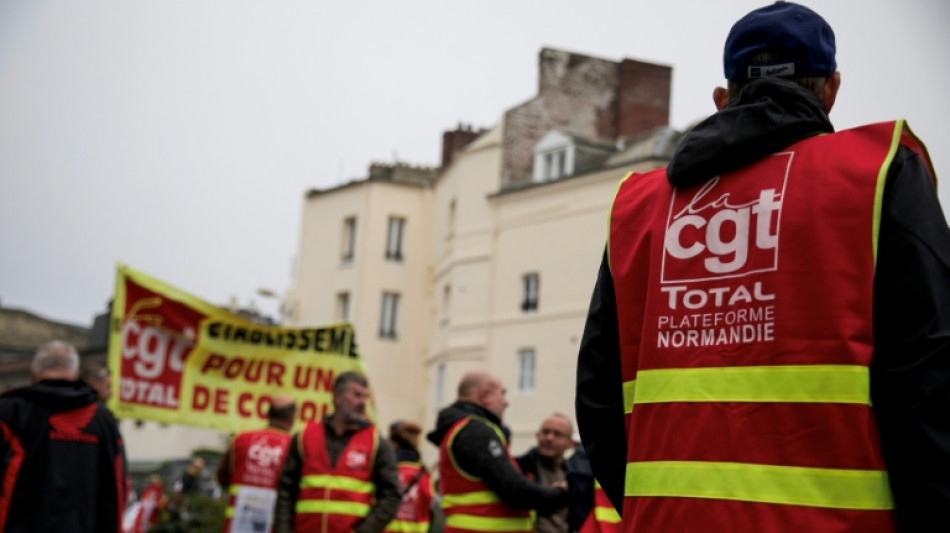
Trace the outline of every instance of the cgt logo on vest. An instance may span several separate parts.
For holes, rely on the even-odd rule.
[[[680,283],[739,277],[754,273],[777,270],[778,261],[778,241],[783,192],[792,153],[782,153],[773,156],[757,164],[754,172],[746,169],[730,174],[726,180],[717,176],[696,190],[683,191],[675,190],[672,198],[666,230],[662,274],[662,283]]]
[[[275,445],[271,446],[266,438],[259,438],[250,445],[248,452],[248,459],[263,468],[270,468],[278,464],[282,461],[283,450],[280,445]]]

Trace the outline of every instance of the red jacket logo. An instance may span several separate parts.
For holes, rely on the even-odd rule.
[[[728,174],[725,179],[718,176],[696,189],[674,191],[666,227],[662,282],[666,283],[708,280],[743,276],[753,273],[776,270],[778,263],[778,247],[779,225],[785,184],[793,153],[780,153],[768,158],[747,169]]]
[[[360,450],[350,450],[345,457],[345,466],[350,469],[364,469],[367,465],[368,461],[367,452]]]

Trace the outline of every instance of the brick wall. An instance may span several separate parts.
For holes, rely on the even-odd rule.
[[[627,59],[620,63],[559,50],[543,49],[539,55],[539,77],[538,96],[507,111],[504,120],[502,187],[531,179],[534,146],[543,135],[552,129],[558,129],[573,134],[612,141],[622,137],[628,137],[668,124],[671,68]]]
[[[620,80],[617,137],[630,137],[660,127],[668,125],[671,87],[671,67],[625,59],[620,63]]]
[[[447,131],[443,133],[441,168],[444,169],[450,164],[456,153],[462,150],[484,132],[482,131],[473,131],[471,125],[465,126],[460,124],[454,131]]]

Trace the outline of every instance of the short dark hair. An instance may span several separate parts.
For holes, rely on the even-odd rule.
[[[367,379],[360,373],[353,371],[348,371],[338,375],[335,379],[333,385],[333,391],[334,395],[342,393],[342,392],[349,383],[354,382],[364,387],[368,387]]]
[[[293,421],[296,413],[296,404],[291,404],[281,407],[275,407],[272,403],[269,407],[267,415],[268,419],[275,420]]]

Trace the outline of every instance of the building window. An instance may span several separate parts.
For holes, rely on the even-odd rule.
[[[560,179],[574,174],[578,147],[574,136],[558,130],[551,130],[542,136],[534,146],[534,159],[532,173],[532,179],[536,182],[543,182]],[[590,145],[584,148],[585,152],[599,156],[606,156],[614,151],[613,145],[605,143],[601,146]]]
[[[442,301],[442,319],[440,323],[442,326],[448,323],[451,310],[451,292],[452,292],[450,284],[446,284],[443,288]]]
[[[518,366],[517,387],[518,393],[529,393],[534,391],[535,379],[535,363],[536,359],[534,349],[529,348],[519,350],[518,355]]]
[[[338,321],[344,322],[349,320],[350,314],[350,296],[348,292],[341,292],[337,294],[336,301],[336,317]]]
[[[454,234],[455,230],[457,214],[457,201],[453,198],[450,202],[448,208],[448,220],[446,238],[447,239],[451,238]]]
[[[444,362],[437,365],[435,384],[435,405],[439,406],[443,405],[444,397],[446,367]]]
[[[341,258],[342,262],[347,263],[351,262],[354,258],[355,250],[356,218],[354,217],[347,217],[343,223],[343,230],[341,248]]]
[[[389,217],[388,221],[386,245],[385,256],[386,260],[399,261],[403,260],[403,237],[406,219],[399,217]]]
[[[524,312],[530,312],[538,310],[539,286],[539,273],[530,273],[523,276],[523,297],[521,307]]]
[[[397,335],[398,312],[400,295],[395,293],[384,292],[382,296],[382,300],[379,335],[382,338],[395,339]]]
[[[553,180],[565,176],[567,173],[566,162],[566,150],[558,150],[560,151],[546,153],[543,157],[543,180]]]

